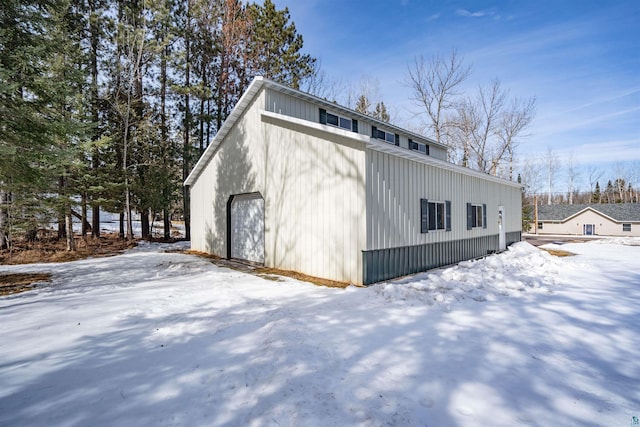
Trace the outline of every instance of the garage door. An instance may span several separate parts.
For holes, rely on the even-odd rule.
[[[260,194],[254,193],[255,194],[241,195],[234,196],[231,205],[230,219],[231,225],[231,258],[246,260],[258,263],[264,263],[264,201]]]

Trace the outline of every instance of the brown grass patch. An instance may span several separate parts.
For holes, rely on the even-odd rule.
[[[40,282],[46,282],[51,280],[51,273],[12,273],[10,274],[0,274],[0,296],[2,296],[22,292],[33,288],[35,283]]]
[[[350,283],[342,282],[319,278],[294,271],[283,270],[259,266],[235,260],[228,260],[215,255],[203,252],[191,250],[185,250],[184,253],[194,255],[208,259],[218,266],[225,267],[255,275],[264,279],[274,281],[283,281],[281,277],[287,277],[321,286],[337,288],[345,288],[351,285]]]
[[[552,249],[538,248],[545,251],[549,253],[554,256],[561,257],[565,257],[577,255],[574,253],[572,253],[568,251]]]
[[[260,277],[273,275],[289,277],[298,280],[303,281],[317,285],[335,288],[345,288],[351,285],[348,283],[342,282],[319,278],[301,273],[297,272],[263,267],[257,267],[255,270],[256,275],[260,276]]]
[[[45,236],[40,238],[34,242],[22,241],[15,242],[11,251],[5,250],[0,251],[0,264],[9,264],[7,265],[38,263],[61,262],[72,261],[89,257],[99,257],[116,255],[127,249],[137,246],[138,239],[129,241],[120,238],[118,234],[113,233],[111,234],[104,234],[99,238],[87,236],[86,240],[76,236],[75,239],[77,250],[73,252],[66,251],[66,243],[65,239],[58,239],[54,237]]]

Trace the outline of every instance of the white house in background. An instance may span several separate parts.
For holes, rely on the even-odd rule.
[[[469,259],[500,250],[521,239],[521,187],[517,184],[449,163],[445,146],[390,124],[257,76],[251,84],[198,162],[185,182],[190,187],[192,249],[227,257],[248,260],[274,268],[297,271],[308,275],[355,284],[367,284]]]
[[[576,204],[572,205],[542,205],[538,207],[538,217],[537,230],[533,228],[537,224],[532,224],[532,231],[541,234],[570,235],[630,236],[640,236],[640,204]]]

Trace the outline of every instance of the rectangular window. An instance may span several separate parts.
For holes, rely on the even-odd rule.
[[[543,229],[543,222],[538,222],[538,224],[537,228],[539,229]]]
[[[429,201],[426,199],[421,199],[421,233],[426,233],[429,231],[433,231],[442,230],[451,231],[451,216],[450,212],[451,206],[451,201],[440,202],[434,201]]]
[[[339,117],[339,127],[349,130],[353,129],[352,128],[352,122],[350,119],[342,118],[344,117]]]
[[[627,224],[623,224],[622,227],[622,231],[627,232],[631,232],[631,224],[629,223]]]
[[[391,144],[398,145],[399,145],[399,135],[389,132],[384,131],[379,129],[374,126],[372,126],[372,137],[374,138],[383,140]]]
[[[412,150],[418,151],[424,154],[429,155],[429,146],[425,144],[421,143],[418,143],[410,139],[409,140],[409,148]]]
[[[487,228],[486,219],[486,204],[475,204],[467,203],[467,229],[469,230],[473,228]]]
[[[320,109],[320,123],[329,125],[352,131],[357,132],[357,121],[335,114],[328,112],[324,109]]]

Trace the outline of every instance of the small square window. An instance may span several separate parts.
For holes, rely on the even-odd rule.
[[[622,231],[627,232],[631,232],[631,224],[629,223],[627,224],[623,224],[622,227]]]
[[[543,224],[542,222],[538,222],[538,224],[537,228],[539,229],[543,229]]]

